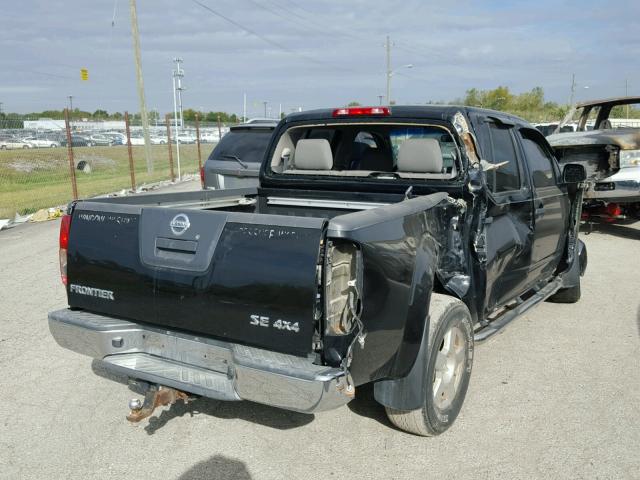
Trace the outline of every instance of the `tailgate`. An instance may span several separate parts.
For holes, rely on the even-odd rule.
[[[317,269],[319,252],[325,229],[326,219],[218,211],[190,210],[81,202],[75,208],[71,225],[68,259],[68,294],[70,306],[96,312],[168,327],[283,352],[304,355],[310,352],[314,330],[314,309],[318,290]]]

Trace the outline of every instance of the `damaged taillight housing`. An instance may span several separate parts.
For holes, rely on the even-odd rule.
[[[64,285],[67,285],[67,256],[69,236],[71,221],[71,215],[64,215],[61,219],[59,238],[59,259],[60,267],[61,279]]]
[[[325,332],[330,335],[345,335],[351,332],[356,321],[360,314],[361,306],[362,276],[361,253],[357,246],[351,242],[341,241],[328,241],[325,259]]]

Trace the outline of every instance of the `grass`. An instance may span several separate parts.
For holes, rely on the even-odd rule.
[[[42,149],[0,150],[0,218],[12,218],[16,213],[23,214],[31,213],[42,208],[65,204],[73,198],[67,148]],[[97,195],[131,188],[128,154],[126,146],[115,146],[111,147],[74,147],[74,158],[76,166],[82,160],[90,164],[91,170],[88,174],[75,169],[79,199]],[[135,177],[137,185],[171,179],[168,156],[168,147],[164,145],[153,145],[150,150],[154,168],[152,173],[147,172],[143,146],[133,146],[133,153]],[[197,145],[180,145],[181,174],[197,173],[198,169]],[[204,161],[212,149],[212,145],[203,144],[201,150]],[[173,148],[174,172],[177,177],[177,158],[174,144]]]

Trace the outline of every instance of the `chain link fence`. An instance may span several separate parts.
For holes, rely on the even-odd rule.
[[[141,123],[138,117],[126,115],[124,120],[96,121],[67,114],[68,119],[30,119],[5,117],[0,119],[0,219],[12,219],[44,209],[64,205],[75,198],[81,199],[103,194],[140,191],[160,182],[191,178],[196,174],[221,136],[228,131],[228,126],[215,123],[187,122],[176,128],[172,119],[162,119],[150,125],[150,145],[145,145]]]

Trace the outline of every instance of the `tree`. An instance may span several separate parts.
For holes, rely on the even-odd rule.
[[[347,107],[356,107],[361,106],[361,103],[360,103],[356,101],[352,101],[347,104]]]
[[[93,114],[93,118],[97,119],[102,118],[108,118],[109,116],[108,112],[105,110],[101,109],[97,109]]]
[[[464,105],[480,107],[503,111],[519,116],[529,121],[535,122],[550,121],[557,121],[563,118],[569,108],[565,105],[560,105],[554,102],[545,101],[544,96],[544,90],[540,87],[534,87],[531,91],[518,94],[512,94],[507,86],[500,86],[491,90],[481,90],[474,88],[468,89],[462,102]]]

